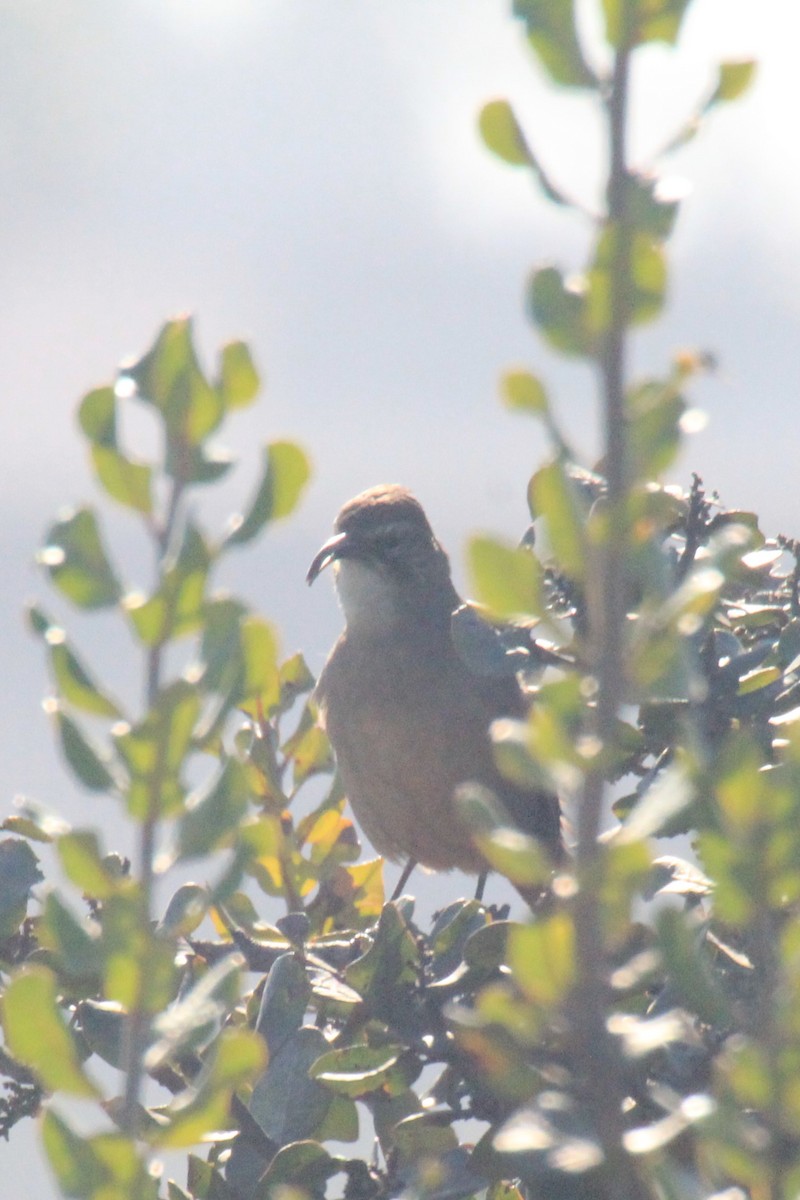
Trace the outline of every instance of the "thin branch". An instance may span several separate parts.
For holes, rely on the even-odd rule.
[[[591,647],[598,688],[593,730],[598,751],[595,765],[587,772],[577,820],[577,861],[579,885],[575,911],[579,980],[574,1017],[581,1065],[591,1117],[604,1154],[607,1176],[612,1181],[614,1200],[644,1200],[649,1194],[622,1142],[624,1130],[622,1104],[627,1093],[619,1053],[606,1027],[609,993],[604,954],[601,895],[605,863],[599,842],[605,794],[605,752],[613,744],[617,715],[625,694],[623,641],[626,604],[626,572],[628,465],[625,404],[626,336],[630,320],[631,234],[627,214],[628,174],[626,150],[626,125],[631,47],[624,41],[617,50],[606,100],[609,141],[608,227],[612,240],[610,263],[610,313],[598,364],[601,384],[607,493],[604,534],[590,609]]]
[[[150,1032],[150,1015],[141,1004],[137,1003],[130,1012],[126,1030],[124,1061],[126,1078],[121,1120],[121,1127],[132,1136],[136,1135],[139,1117],[139,1102],[144,1076],[144,1059]],[[142,928],[149,929],[152,919],[157,822],[157,809],[151,788],[150,810],[141,823],[138,852],[141,913]],[[158,587],[163,581],[167,556],[177,522],[184,485],[183,479],[175,477],[172,481],[163,523],[157,526],[150,525],[156,547],[156,583]],[[151,710],[157,700],[162,682],[163,646],[160,641],[148,652],[144,686],[146,711]],[[160,771],[154,774],[153,788],[159,787]]]

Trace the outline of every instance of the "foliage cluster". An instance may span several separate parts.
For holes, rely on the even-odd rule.
[[[519,548],[482,536],[468,548],[476,588],[492,622],[511,621],[536,695],[529,721],[500,723],[495,736],[500,766],[520,782],[556,787],[575,816],[575,861],[554,880],[551,902],[527,920],[511,921],[474,900],[451,902],[423,929],[409,897],[385,904],[380,861],[362,862],[310,696],[314,680],[300,655],[281,660],[273,628],[238,599],[212,589],[217,563],[294,509],[310,473],[303,453],[290,442],[268,445],[257,494],[220,537],[202,526],[186,499],[223,477],[231,462],[211,445],[222,421],[256,398],[258,374],[243,343],[224,346],[213,379],[201,368],[186,319],[167,322],[146,354],[80,403],[79,418],[99,486],[139,518],[154,548],[155,582],[146,595],[129,588],[91,507],[58,518],[40,556],[54,588],[78,609],[114,611],[141,658],[142,708],[130,713],[93,674],[63,628],[38,606],[30,619],[48,657],[55,695],[48,705],[68,768],[88,791],[117,801],[136,833],[132,862],[107,849],[97,828],[74,829],[30,804],[5,819],[0,851],[0,946],[6,1092],[0,1111],[3,1132],[40,1107],[42,1144],[63,1195],[90,1198],[266,1200],[343,1193],[352,1200],[394,1196],[600,1198],[794,1197],[800,1190],[800,724],[800,544],[763,538],[754,515],[724,510],[696,477],[688,493],[661,482],[679,450],[687,408],[684,390],[703,356],[682,353],[662,376],[629,382],[625,356],[631,328],[658,315],[666,294],[665,246],[678,211],[653,174],[629,167],[625,139],[631,57],[652,42],[675,43],[689,0],[602,0],[609,67],[601,69],[583,49],[571,0],[515,0],[537,64],[556,85],[593,95],[607,117],[608,194],[586,270],[575,278],[550,265],[534,272],[528,293],[531,321],[554,350],[594,365],[606,438],[598,474],[581,468],[539,378],[519,368],[503,377],[506,405],[544,423],[554,451],[527,488],[536,535]],[[526,883],[543,869],[536,846],[509,828],[480,795],[463,799],[487,859],[509,878]],[[532,174],[550,201],[576,209],[540,162],[509,103],[487,103],[479,121],[488,148]],[[147,404],[163,433],[163,453],[151,462],[133,458],[119,435],[122,407]],[[753,64],[729,63],[665,152],[684,144],[709,110],[745,90]],[[70,889],[43,888],[37,844],[53,847]],[[157,1155],[175,1147],[190,1150],[185,1180],[161,1179]],[[693,847],[692,861],[664,854],[658,840],[682,834]],[[554,642],[561,665],[542,672],[541,634]],[[182,883],[165,899],[164,880],[187,869],[206,883]],[[612,793],[618,824],[601,836],[603,805]],[[351,1149],[359,1137],[375,1137],[373,1154]]]

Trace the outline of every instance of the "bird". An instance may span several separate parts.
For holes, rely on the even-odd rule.
[[[479,896],[488,866],[454,798],[465,783],[490,789],[512,825],[538,839],[556,865],[563,855],[559,800],[551,792],[521,788],[501,775],[495,763],[489,727],[498,717],[525,718],[531,704],[513,670],[483,670],[482,653],[467,656],[453,639],[454,614],[475,612],[465,607],[453,583],[448,556],[436,538],[422,505],[407,488],[387,483],[361,492],[340,508],[332,535],[317,552],[306,575],[309,586],[331,565],[345,625],[322,670],[315,691],[321,719],[332,745],[343,787],[358,824],[382,857],[406,864],[394,894],[396,899],[416,863],[434,870],[458,870],[479,875]],[[492,628],[479,619],[476,624],[493,639]]]

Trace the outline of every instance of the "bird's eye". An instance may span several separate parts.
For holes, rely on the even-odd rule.
[[[389,528],[381,531],[376,541],[377,550],[382,554],[390,557],[396,554],[400,549],[403,543],[403,536],[402,531],[396,528]]]

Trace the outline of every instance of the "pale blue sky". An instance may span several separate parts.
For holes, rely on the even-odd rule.
[[[228,581],[280,624],[287,651],[301,646],[317,670],[340,622],[325,580],[309,594],[302,576],[342,500],[371,483],[395,479],[415,488],[459,567],[464,538],[476,526],[516,536],[525,525],[524,484],[546,451],[533,425],[500,413],[496,380],[508,365],[524,364],[544,377],[580,444],[591,452],[594,400],[590,374],[551,357],[524,321],[521,299],[527,272],[545,259],[578,270],[588,240],[585,226],[544,203],[524,173],[505,167],[482,149],[475,132],[476,113],[486,98],[509,95],[535,145],[565,185],[590,197],[599,177],[598,124],[583,100],[550,92],[537,77],[505,0],[88,0],[0,0],[0,173],[3,302],[0,306],[3,540],[0,635],[5,676],[1,725],[5,806],[21,791],[86,822],[99,814],[66,785],[39,704],[46,683],[39,648],[22,633],[20,608],[43,591],[31,558],[56,508],[92,498],[72,410],[85,389],[109,378],[120,358],[143,350],[164,317],[184,309],[196,311],[201,347],[209,356],[227,336],[248,337],[267,378],[264,402],[234,425],[230,439],[247,459],[231,502],[253,479],[257,443],[271,436],[294,436],[310,450],[317,472],[301,514],[238,562]],[[672,247],[672,300],[665,318],[637,343],[637,366],[658,372],[676,347],[697,346],[716,352],[721,370],[695,389],[711,423],[689,448],[677,480],[697,469],[730,506],[756,508],[769,532],[800,533],[795,455],[800,387],[800,144],[796,135],[799,10],[778,0],[695,0],[679,54],[650,50],[633,80],[644,103],[635,123],[635,151],[645,159],[708,84],[719,57],[756,56],[762,63],[756,87],[746,101],[722,111],[669,168],[693,183]],[[78,624],[88,647],[111,673],[125,647],[111,622]],[[46,1200],[47,1186],[25,1158],[16,1195]],[[3,1149],[4,1163],[25,1154],[21,1137]],[[112,528],[127,543],[131,523],[117,515]]]

